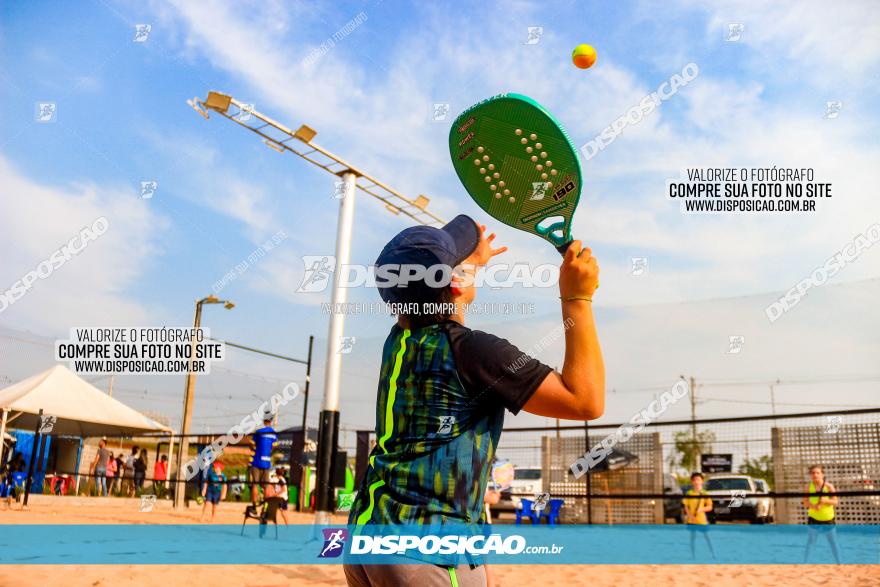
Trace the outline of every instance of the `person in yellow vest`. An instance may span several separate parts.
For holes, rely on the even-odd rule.
[[[686,514],[687,527],[690,532],[690,547],[692,556],[695,556],[695,542],[697,532],[702,533],[713,559],[715,555],[711,540],[708,534],[709,522],[706,514],[712,510],[712,501],[709,497],[683,499],[683,504]],[[696,472],[691,475],[691,489],[687,491],[686,495],[703,496],[708,495],[703,488],[704,477],[702,473]]]
[[[809,470],[810,482],[807,487],[807,492],[811,496],[803,498],[803,503],[807,510],[807,523],[809,527],[808,539],[803,562],[806,562],[813,547],[819,533],[825,534],[837,563],[842,564],[836,539],[835,524],[835,507],[839,501],[837,496],[825,496],[824,494],[836,492],[834,486],[826,480],[823,468],[819,465],[813,465]]]

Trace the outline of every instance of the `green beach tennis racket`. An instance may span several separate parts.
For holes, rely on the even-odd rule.
[[[538,103],[524,95],[509,93],[486,99],[468,109],[457,117],[450,132],[449,144],[452,161],[459,178],[472,199],[489,215],[505,224],[538,236],[550,242],[564,255],[571,242],[571,221],[578,203],[582,186],[582,173],[577,153],[568,136],[558,121]]]

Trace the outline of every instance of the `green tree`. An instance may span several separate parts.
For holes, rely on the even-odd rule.
[[[765,480],[768,484],[768,486],[772,486],[774,477],[773,461],[769,455],[765,455],[755,459],[746,459],[744,463],[739,467],[739,472],[757,478]]]
[[[716,438],[714,432],[710,430],[701,431],[696,433],[695,437],[690,430],[676,432],[674,435],[674,451],[668,456],[668,463],[673,470],[681,468],[688,472],[698,471],[699,466],[700,454],[711,452],[711,447]]]

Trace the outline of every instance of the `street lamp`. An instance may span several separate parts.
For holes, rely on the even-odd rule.
[[[187,435],[191,424],[194,388],[196,376],[192,369],[192,362],[195,356],[196,341],[193,337],[190,365],[186,378],[184,402],[181,430],[181,437],[177,454],[177,487],[175,488],[173,506],[178,509],[181,505],[183,493],[186,489],[185,460],[188,453],[189,444]],[[200,329],[202,304],[223,304],[227,311],[235,306],[231,301],[218,299],[215,295],[210,295],[196,302],[194,322],[194,329]],[[183,487],[178,486],[183,482]]]

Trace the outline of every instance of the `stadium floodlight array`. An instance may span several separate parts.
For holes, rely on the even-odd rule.
[[[355,174],[357,188],[384,203],[387,210],[397,215],[402,213],[420,224],[436,226],[442,225],[446,222],[426,208],[430,199],[423,195],[411,199],[348,162],[314,143],[313,139],[318,132],[304,124],[295,131],[255,110],[248,104],[243,103],[230,96],[211,90],[205,100],[194,98],[186,102],[207,119],[211,110],[260,136],[267,146],[280,153],[287,151],[336,176],[351,172]]]

